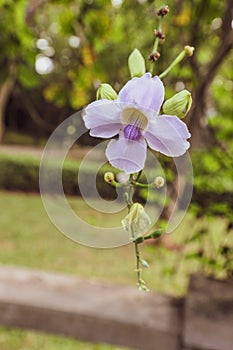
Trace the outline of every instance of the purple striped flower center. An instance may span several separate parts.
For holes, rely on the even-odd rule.
[[[124,130],[124,135],[126,139],[131,140],[138,140],[140,139],[142,135],[141,133],[141,129],[137,126],[128,124],[124,129],[123,132]]]
[[[123,112],[121,116],[123,125],[124,125],[124,129],[123,130],[125,138],[129,140],[138,140],[142,137],[142,133],[146,128],[148,124],[148,120],[147,118],[142,112],[135,108],[126,108]]]

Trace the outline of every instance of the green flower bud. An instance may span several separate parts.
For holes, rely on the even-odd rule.
[[[171,98],[165,101],[164,105],[163,106],[163,112],[168,115],[175,115],[179,117],[179,118],[183,118],[189,111],[191,107],[192,103],[192,99],[191,94],[188,90],[182,90]]]
[[[111,85],[104,83],[105,84],[101,84],[97,91],[97,96],[96,94],[97,100],[99,99],[116,100],[118,95],[117,94],[115,90],[111,87]]]
[[[163,233],[164,232],[163,229],[157,229],[157,230],[148,235],[144,236],[144,240],[153,239],[155,239],[161,236]]]
[[[129,213],[122,221],[123,228],[128,231],[132,232],[133,238],[136,238],[142,236],[151,224],[151,221],[149,217],[145,211],[143,206],[139,203],[134,203],[131,207]]]
[[[134,49],[132,53],[130,55],[128,59],[128,64],[131,77],[131,78],[135,77],[139,77],[145,74],[146,70],[145,63],[145,61],[142,55],[138,49]]]
[[[161,176],[157,176],[154,181],[154,183],[155,187],[159,189],[160,188],[164,186],[165,182],[164,178]]]
[[[184,47],[184,49],[186,52],[187,56],[189,56],[189,57],[193,55],[195,48],[191,46],[187,45]]]
[[[105,182],[110,183],[112,183],[115,179],[114,174],[111,172],[107,172],[104,174],[104,178]]]
[[[150,234],[150,237],[154,239],[158,238],[159,237],[163,234],[163,229],[159,229]]]

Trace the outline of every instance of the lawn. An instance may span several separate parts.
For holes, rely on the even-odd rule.
[[[136,281],[134,267],[134,257],[133,246],[129,245],[113,249],[98,249],[82,246],[68,239],[57,230],[50,221],[44,209],[39,195],[8,192],[0,192],[0,215],[1,229],[0,252],[0,264],[38,269],[97,279],[101,281],[105,281],[135,286]],[[218,246],[226,243],[226,222],[222,219],[213,220],[206,218],[197,220],[189,213],[181,224],[171,236],[171,242],[175,248],[171,250],[161,246],[155,246],[143,245],[143,257],[150,263],[150,268],[144,271],[144,278],[151,290],[179,296],[184,295],[187,289],[189,274],[204,270],[208,272],[213,266],[203,264],[203,259],[197,259],[194,253],[200,249],[206,249],[207,255],[215,257],[218,251]],[[0,332],[0,350],[29,350],[40,349],[51,350],[57,348],[59,343],[59,349],[118,349],[115,347],[92,345],[67,339],[24,331],[7,330],[2,328]],[[88,219],[88,212],[84,203],[79,199],[72,197],[70,201],[74,209],[81,211],[81,209]],[[224,272],[221,264],[225,264],[219,259],[216,266],[218,276],[224,278]],[[203,236],[197,240],[192,238],[203,231]],[[228,240],[232,240],[232,234],[228,235]]]
[[[127,350],[127,348],[120,347],[101,344],[94,344],[86,342],[81,342],[74,339],[71,339],[55,335],[51,335],[29,331],[19,330],[16,329],[0,328],[0,349],[3,350]]]
[[[6,192],[1,192],[0,201],[1,241],[1,248],[0,263],[3,265],[13,265],[71,274],[91,278],[97,278],[103,281],[107,280],[118,283],[135,285],[134,260],[133,246],[129,245],[113,249],[98,249],[82,246],[68,239],[60,233],[50,221],[45,211],[38,195]],[[154,247],[144,246],[144,257],[149,261],[151,268],[145,271],[145,276],[151,289],[174,294],[185,294],[186,282],[183,272],[176,276],[172,274],[177,253],[173,252],[161,247]],[[75,209],[75,202],[80,211],[82,205],[85,214],[85,205],[78,199],[72,199],[72,205]],[[182,231],[182,226],[176,234],[180,235]],[[92,216],[89,220],[93,220]]]

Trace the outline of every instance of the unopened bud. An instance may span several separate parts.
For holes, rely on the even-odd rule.
[[[169,12],[169,8],[168,5],[164,5],[166,6],[162,6],[157,12],[157,15],[160,16],[164,16]]]
[[[165,39],[165,35],[160,31],[159,32],[156,28],[154,31],[155,38],[156,37],[160,39],[163,40]]]
[[[113,173],[111,172],[107,172],[104,174],[104,178],[105,182],[110,183],[112,183],[113,182],[115,178]]]
[[[174,115],[180,118],[182,118],[188,113],[190,109],[192,104],[192,100],[191,93],[187,90],[182,90],[171,98],[166,101],[165,102],[163,106],[163,112],[168,115]]]
[[[158,189],[163,187],[165,183],[165,181],[163,177],[161,176],[157,176],[154,181],[154,184],[157,189],[158,187]]]
[[[159,237],[163,234],[163,229],[159,229],[150,234],[150,238],[155,239]]]
[[[128,59],[128,64],[131,77],[131,78],[136,77],[140,77],[145,74],[146,70],[145,63],[145,61],[142,55],[138,49],[134,49],[132,53],[130,55]]]
[[[160,55],[160,53],[158,52],[154,52],[156,53],[153,53],[148,57],[149,61],[154,62],[155,62],[159,59]]]
[[[186,50],[187,56],[192,56],[195,49],[194,47],[188,45],[184,47],[185,52]]]
[[[117,94],[115,90],[109,84],[103,83],[103,85],[102,83],[97,91],[97,99],[103,99],[112,100],[116,100],[117,98]]]
[[[126,183],[129,179],[130,178],[129,174],[127,174],[124,172],[119,172],[118,174],[117,172],[116,178],[119,183]]]

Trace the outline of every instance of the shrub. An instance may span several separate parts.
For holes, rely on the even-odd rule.
[[[21,155],[10,155],[0,154],[0,188],[4,190],[30,192],[39,192],[39,177],[40,159],[36,157]],[[105,165],[99,169],[98,173],[95,175],[95,168],[90,161],[82,172],[82,176],[85,180],[85,185],[89,187],[90,196],[96,186],[100,195],[104,198],[114,199],[116,195],[116,190],[103,181],[104,173],[109,170],[109,166]],[[78,171],[80,162],[73,160],[66,160],[64,163],[62,176],[63,188],[66,195],[80,195],[80,192],[78,184]],[[48,175],[51,179],[51,185],[55,180],[57,162],[54,160],[50,165],[50,170]],[[53,168],[54,170],[54,177],[53,174]]]

